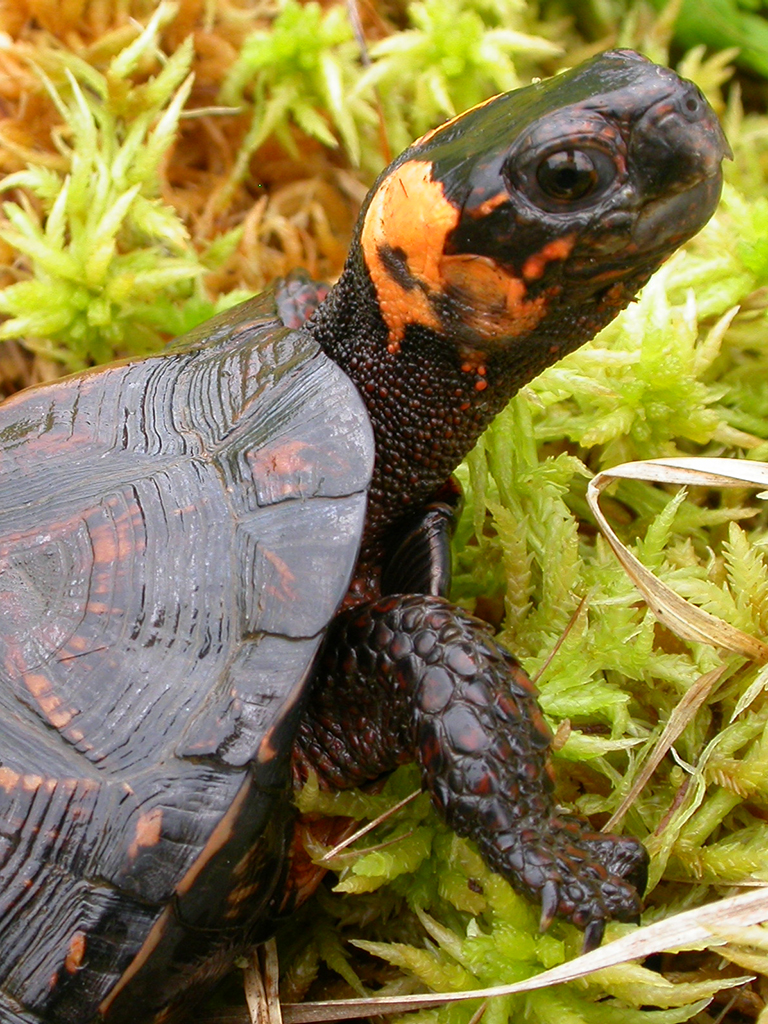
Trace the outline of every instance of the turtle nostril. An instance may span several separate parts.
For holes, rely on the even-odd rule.
[[[679,105],[679,109],[682,116],[690,123],[695,123],[705,116],[708,109],[708,104],[698,88],[692,87]]]

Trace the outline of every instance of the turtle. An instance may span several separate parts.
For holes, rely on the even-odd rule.
[[[615,49],[546,81],[493,97],[422,136],[381,174],[365,200],[341,277],[326,295],[308,282],[285,281],[193,330],[156,355],[116,363],[24,390],[0,407],[0,1022],[6,1024],[167,1021],[179,1017],[226,972],[246,944],[264,939],[293,904],[294,788],[313,770],[326,787],[354,786],[416,759],[433,803],[450,827],[475,841],[486,863],[541,906],[543,927],[558,915],[584,930],[587,948],[600,943],[606,921],[638,918],[648,857],[633,837],[604,835],[555,804],[549,756],[551,737],[528,677],[485,625],[450,604],[450,538],[458,500],[451,473],[513,393],[547,365],[591,338],[629,302],[663,260],[707,221],[717,204],[728,147],[716,117],[697,87],[631,51]]]

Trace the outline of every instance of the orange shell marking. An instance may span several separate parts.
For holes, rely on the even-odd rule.
[[[56,694],[50,679],[42,674],[30,672],[25,672],[23,678],[25,685],[37,703],[45,719],[58,730],[64,729],[77,713],[76,709],[65,706],[62,701]]]
[[[161,807],[156,806],[145,813],[140,813],[136,824],[134,837],[128,849],[128,857],[134,861],[141,849],[155,846],[160,841],[162,833],[162,819],[163,813]]]
[[[389,330],[389,352],[397,353],[408,323],[416,323],[440,331],[441,325],[429,301],[429,293],[442,293],[441,263],[447,235],[458,223],[460,212],[445,199],[442,183],[431,180],[432,164],[428,162],[408,161],[395,170],[382,184],[374,196],[366,215],[361,237],[364,257],[375,288],[382,315]],[[414,287],[408,288],[394,279],[382,260],[380,250],[384,245],[402,253],[407,272],[415,281]]]
[[[5,766],[0,766],[0,787],[4,790],[6,794],[10,794],[14,790],[21,780],[21,775]]]
[[[83,931],[77,930],[72,935],[70,941],[67,955],[65,959],[64,966],[68,973],[73,974],[79,970],[82,964],[86,949],[86,935]]]

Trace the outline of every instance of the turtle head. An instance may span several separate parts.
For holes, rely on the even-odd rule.
[[[396,353],[413,328],[425,328],[457,345],[460,359],[478,365],[500,350],[516,351],[524,379],[594,335],[621,310],[665,258],[704,225],[714,211],[721,189],[721,162],[730,150],[713,111],[695,85],[631,51],[612,51],[545,82],[492,98],[422,137],[385,171],[368,197],[359,226],[359,246],[386,329],[389,353]]]
[[[367,405],[376,437],[376,464],[369,499],[369,536],[385,529],[404,508],[415,508],[442,484],[515,391],[558,358],[589,340],[627,304],[662,261],[709,220],[721,191],[721,161],[730,151],[714,114],[695,86],[633,52],[614,50],[547,81],[488,100],[424,136],[384,171],[365,201],[345,271],[307,325],[322,346],[355,381]]]

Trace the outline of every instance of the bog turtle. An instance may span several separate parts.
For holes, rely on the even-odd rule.
[[[485,628],[447,602],[453,470],[511,395],[542,368],[587,340],[622,309],[666,257],[705,223],[717,202],[727,145],[712,111],[694,85],[628,51],[614,51],[545,82],[488,100],[424,136],[385,169],[366,199],[342,277],[302,327],[302,291],[287,283],[212,320],[155,356],[115,364],[21,392],[0,408],[0,1023],[163,1021],[223,974],[245,943],[265,937],[292,884],[287,853],[295,825],[290,788],[313,768],[328,787],[350,786],[416,758],[436,808],[458,833],[474,838],[488,864],[541,904],[544,924],[558,914],[585,930],[587,946],[599,943],[606,919],[638,916],[646,853],[635,839],[600,834],[554,806],[547,756],[550,737],[528,679]]]

